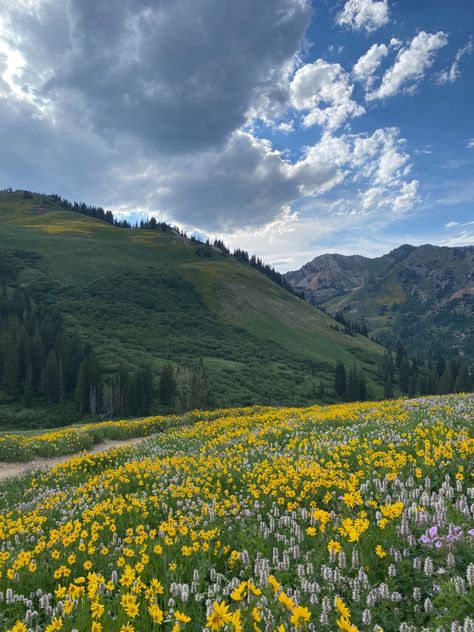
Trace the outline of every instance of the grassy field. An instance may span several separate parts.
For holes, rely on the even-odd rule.
[[[376,374],[376,363],[383,349],[364,337],[346,335],[331,328],[334,323],[328,316],[292,295],[249,266],[213,250],[210,257],[198,256],[196,244],[172,232],[125,230],[63,209],[51,198],[40,196],[24,199],[23,192],[0,192],[0,282],[7,280],[25,288],[40,302],[60,310],[69,330],[73,330],[92,345],[105,369],[114,372],[122,362],[132,368],[149,361],[156,376],[167,361],[178,367],[192,367],[202,356],[206,367],[214,406],[221,407],[261,404],[308,404],[315,401],[315,392],[321,382],[331,392],[334,367],[340,359],[349,367],[356,363],[366,372],[370,396],[380,397],[383,391]],[[17,426],[38,422],[42,411],[9,405],[0,395],[1,408],[18,421]],[[68,412],[63,421],[78,421]],[[53,418],[61,419],[60,411],[56,411]]]
[[[399,632],[471,630],[474,594],[472,476],[474,396],[455,396],[321,407],[219,411],[189,426],[170,428],[133,449],[120,449],[72,459],[47,471],[0,485],[0,628],[11,632],[73,630],[111,631],[180,630],[303,630]]]

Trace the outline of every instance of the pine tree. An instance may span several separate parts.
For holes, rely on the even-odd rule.
[[[409,361],[405,354],[402,360],[399,367],[399,382],[400,390],[404,393],[409,393],[410,368]]]
[[[346,386],[347,388],[346,379],[346,372],[345,367],[342,361],[338,361],[336,365],[334,383],[334,389],[337,395],[343,399],[345,398],[346,394]]]
[[[173,405],[175,399],[176,393],[176,382],[173,368],[170,364],[166,364],[162,369],[160,378],[159,387],[159,396],[160,402],[164,405],[169,406]]]
[[[392,382],[389,376],[384,383],[384,398],[387,399],[392,399],[394,395],[392,383]]]
[[[438,392],[441,394],[449,394],[453,392],[454,382],[451,370],[451,368],[448,363],[445,368],[443,373],[440,379],[439,384]]]
[[[469,368],[467,363],[463,361],[460,365],[454,387],[454,392],[458,393],[461,392],[469,392],[471,389],[471,378],[469,372]]]
[[[49,402],[55,402],[59,401],[60,395],[60,386],[59,363],[55,350],[51,350],[48,355],[43,369],[42,378],[42,391],[44,395]]]
[[[439,381],[438,374],[436,370],[431,370],[429,374],[428,381],[428,389],[427,394],[437,394],[439,391]]]
[[[24,391],[23,397],[25,406],[30,406],[32,402],[34,394],[33,381],[33,374],[31,364],[29,364],[27,368],[26,373]]]
[[[10,337],[7,343],[4,360],[2,375],[2,388],[8,393],[12,395],[16,395],[20,392],[21,384],[20,360],[16,343],[14,339]]]
[[[443,356],[439,355],[436,362],[436,368],[439,379],[443,374],[446,368],[446,362]]]
[[[418,390],[419,375],[417,359],[413,360],[411,371],[409,383],[409,387],[408,391],[410,396],[413,397],[415,396]]]
[[[350,371],[347,386],[346,399],[349,401],[357,401],[359,397],[360,391],[360,382],[359,373],[356,366],[354,364]]]
[[[150,365],[146,365],[140,369],[141,373],[141,377],[143,384],[143,394],[144,392],[143,407],[142,414],[146,415],[150,414],[153,405],[154,395],[154,387],[153,374]]]
[[[209,406],[209,397],[207,377],[202,357],[198,364],[198,365],[194,371],[191,384],[190,399],[190,404],[192,409],[207,409]]]
[[[368,398],[367,388],[366,384],[366,380],[364,374],[361,372],[359,375],[359,401],[366,401]]]
[[[320,381],[319,384],[316,394],[317,399],[323,399],[325,396],[325,389],[324,385],[322,381]]]
[[[400,340],[401,339],[398,339],[396,345],[396,352],[395,350],[396,356],[396,366],[400,368],[402,361],[406,354],[404,347]]]
[[[102,399],[102,379],[99,365],[93,354],[89,353],[83,360],[79,368],[75,392],[75,397],[76,405],[80,413],[84,413],[89,412],[95,415],[99,410],[99,404]]]

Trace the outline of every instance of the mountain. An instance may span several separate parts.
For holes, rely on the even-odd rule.
[[[295,290],[303,291],[307,300],[334,315],[338,314],[348,321],[366,324],[370,333],[386,344],[393,345],[399,337],[403,344],[413,352],[418,351],[434,358],[440,353],[448,357],[460,356],[474,359],[474,247],[440,247],[429,245],[418,246],[404,245],[383,256],[376,258],[327,254],[317,257],[297,271],[287,273],[285,277]]]
[[[131,371],[149,363],[156,384],[163,366],[169,362],[184,376],[202,360],[212,402],[216,406],[259,404],[304,404],[313,401],[321,383],[328,394],[333,392],[334,371],[337,361],[360,366],[366,377],[370,396],[382,395],[375,366],[384,350],[364,336],[344,334],[329,316],[295,296],[249,265],[213,247],[197,243],[172,230],[149,230],[124,228],[68,210],[56,197],[9,190],[0,192],[0,283],[9,288],[20,288],[36,303],[60,315],[68,335],[74,334],[90,346],[106,375],[114,375],[124,366]],[[15,403],[0,393],[0,403]]]

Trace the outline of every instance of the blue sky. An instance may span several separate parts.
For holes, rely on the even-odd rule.
[[[274,0],[265,3],[248,0],[29,0],[0,0],[0,137],[5,150],[0,157],[0,185],[58,193],[68,198],[101,205],[130,218],[153,215],[200,233],[224,238],[231,246],[248,248],[282,270],[295,269],[324,251],[378,256],[403,243],[474,245],[474,4],[466,0],[333,0]]]

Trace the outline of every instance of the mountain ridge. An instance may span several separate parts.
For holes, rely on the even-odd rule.
[[[306,299],[313,304],[321,307],[333,315],[339,312],[346,320],[366,323],[370,332],[386,344],[393,345],[398,337],[405,344],[417,350],[425,349],[432,357],[438,353],[474,357],[474,325],[472,297],[474,293],[474,246],[453,247],[425,244],[418,246],[404,244],[380,257],[370,258],[357,255],[324,254],[316,257],[298,270],[287,273],[285,277],[295,290],[304,292]]]

